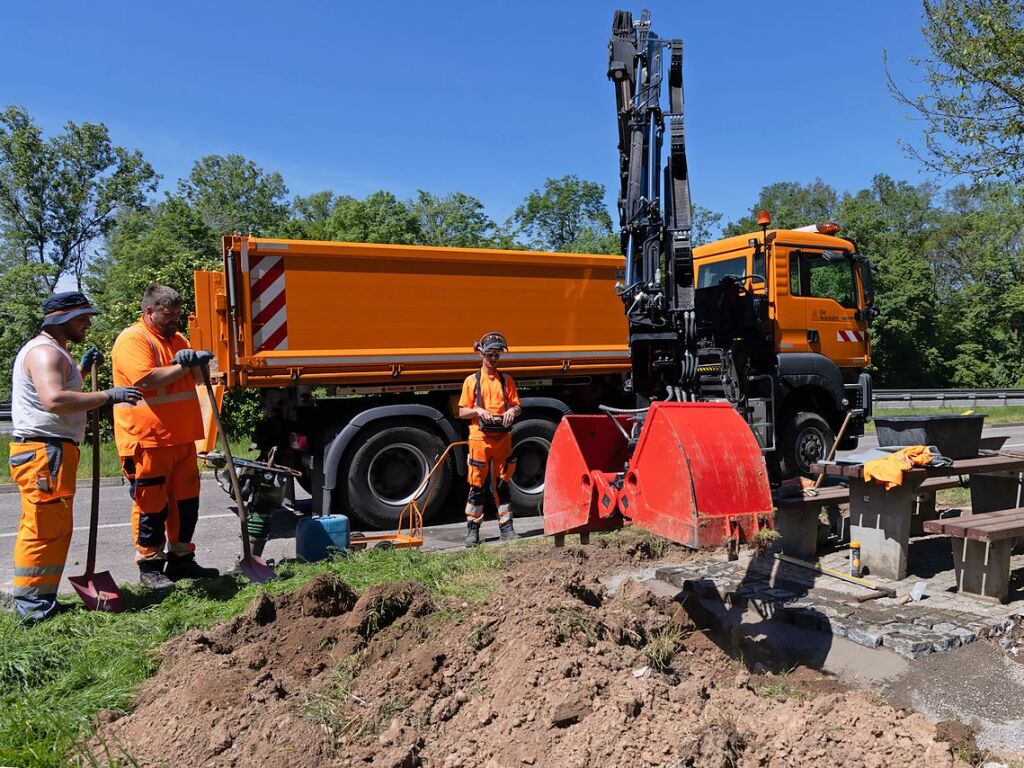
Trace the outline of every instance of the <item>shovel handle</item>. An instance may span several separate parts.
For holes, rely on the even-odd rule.
[[[210,402],[215,423],[226,460],[227,467],[233,491],[239,512],[243,550],[243,561],[251,560],[251,549],[247,525],[247,513],[240,484],[235,467],[234,461],[222,423],[220,412],[213,389],[207,364],[203,362],[200,366],[203,380]]]
[[[90,525],[88,543],[86,569],[86,576],[91,578],[94,572],[97,548],[98,525],[100,486],[100,437],[99,433],[100,421],[98,408],[94,408],[89,411],[91,430],[92,466]],[[91,366],[90,375],[92,393],[98,391],[98,368],[95,362]]]

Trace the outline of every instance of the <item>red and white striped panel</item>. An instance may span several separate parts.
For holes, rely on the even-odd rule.
[[[288,338],[284,265],[282,256],[263,254],[250,254],[243,248],[243,269],[249,271],[250,293],[252,305],[253,348],[255,352],[288,349]]]
[[[836,340],[840,342],[857,342],[864,343],[867,339],[867,334],[865,331],[853,330],[836,330],[837,337]]]

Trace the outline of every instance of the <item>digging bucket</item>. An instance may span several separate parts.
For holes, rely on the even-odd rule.
[[[771,527],[773,509],[766,466],[757,441],[746,423],[728,403],[654,403],[650,409],[624,481],[619,503],[621,513],[635,525],[694,549],[716,547],[750,540],[761,529]]]
[[[618,493],[610,484],[617,473],[622,472],[627,458],[628,440],[608,415],[570,415],[563,418],[553,437],[546,466],[543,508],[546,534],[587,532],[621,527],[622,521],[617,515]],[[617,416],[617,422],[628,435],[631,425],[625,416]]]

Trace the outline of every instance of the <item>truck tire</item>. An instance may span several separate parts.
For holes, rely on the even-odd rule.
[[[811,475],[810,465],[824,458],[830,449],[834,440],[833,432],[827,421],[817,413],[797,410],[786,422],[782,434],[783,443],[781,452],[783,477],[787,479],[800,475]]]
[[[511,497],[514,511],[520,514],[537,514],[540,510],[544,489],[544,477],[547,459],[557,422],[542,418],[531,418],[514,423],[511,432],[513,454],[517,460],[516,470],[510,484]]]
[[[413,499],[413,494],[446,446],[442,438],[430,430],[412,425],[397,425],[392,423],[370,427],[365,436],[356,437],[358,445],[342,463],[339,479],[344,478],[345,497],[343,501],[348,512],[367,525],[387,530],[397,528],[402,509]],[[425,523],[440,510],[450,489],[452,470],[449,460],[434,475],[433,483],[416,500],[420,504]],[[422,507],[429,493],[429,505]]]

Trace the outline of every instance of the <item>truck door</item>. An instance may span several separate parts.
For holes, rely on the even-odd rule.
[[[867,353],[867,335],[857,322],[858,294],[854,263],[849,254],[840,251],[795,249],[790,252],[789,265],[790,290],[795,317],[790,319],[795,322],[801,314],[805,323],[805,350],[817,352],[829,358],[840,368],[864,366]]]

